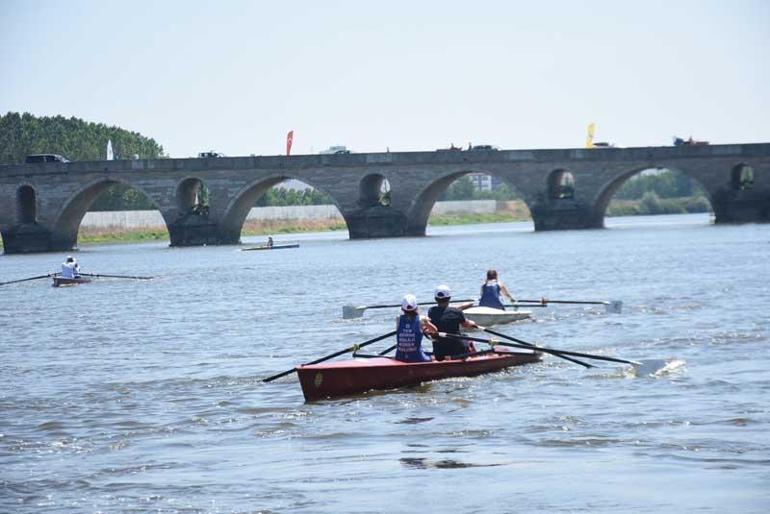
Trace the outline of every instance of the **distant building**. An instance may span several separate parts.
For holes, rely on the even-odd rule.
[[[496,177],[487,174],[479,173],[472,173],[468,175],[468,176],[475,186],[476,190],[483,191],[493,191],[498,189],[501,185],[502,181]]]

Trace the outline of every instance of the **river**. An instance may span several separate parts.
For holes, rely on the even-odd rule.
[[[0,512],[452,512],[475,513],[520,512],[770,512],[770,225],[713,226],[706,215],[608,218],[608,229],[534,233],[530,222],[429,228],[429,238],[348,241],[345,233],[276,236],[276,243],[299,241],[300,249],[242,253],[236,246],[168,249],[164,244],[83,246],[76,255],[84,272],[159,276],[154,281],[102,279],[81,287],[52,288],[46,279],[0,287]],[[395,310],[368,310],[362,319],[342,320],[342,304],[397,303],[407,291],[428,302],[437,283],[449,284],[460,298],[476,294],[487,268],[496,267],[514,296],[624,301],[621,315],[590,306],[558,306],[535,310],[535,320],[500,329],[522,339],[561,348],[635,359],[668,359],[682,364],[657,376],[637,377],[626,366],[604,363],[590,371],[557,358],[487,376],[441,381],[411,388],[306,404],[295,376],[265,384],[259,379],[394,329]],[[64,254],[0,256],[0,282],[56,271]],[[369,348],[384,349],[392,340]]]

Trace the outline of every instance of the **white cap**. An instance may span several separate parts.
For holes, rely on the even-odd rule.
[[[451,291],[449,286],[443,284],[438,286],[437,286],[434,292],[434,298],[439,299],[449,299],[451,296]]]
[[[403,297],[401,305],[402,310],[407,311],[416,311],[418,309],[416,296],[412,294],[408,294]]]

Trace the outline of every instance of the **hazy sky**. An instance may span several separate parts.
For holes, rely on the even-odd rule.
[[[295,130],[294,153],[317,152],[331,145],[343,144],[355,151],[431,150],[453,144],[494,144],[506,149],[582,147],[588,122],[596,122],[596,139],[624,146],[669,145],[673,134],[721,143],[770,142],[770,0],[666,1],[414,1],[219,1],[56,1],[0,0],[0,111],[27,111],[37,115],[65,115],[127,128],[158,140],[171,156],[186,157],[211,149],[231,155],[282,154],[287,130]]]

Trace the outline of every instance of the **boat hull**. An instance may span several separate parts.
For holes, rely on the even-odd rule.
[[[463,311],[466,318],[471,320],[484,327],[514,322],[530,318],[532,313],[531,311],[521,310],[502,310],[489,307],[471,307]]]
[[[282,245],[273,245],[272,247],[266,246],[260,246],[244,248],[240,249],[243,251],[268,250],[286,249],[293,248],[297,248],[301,245],[297,244],[286,244]]]
[[[66,286],[77,285],[92,282],[89,278],[82,277],[78,278],[66,278],[56,276],[58,277],[53,277],[53,287],[61,287]]]
[[[513,351],[503,348],[497,348],[495,353],[460,359],[414,363],[401,362],[387,357],[380,357],[301,366],[296,369],[305,399],[309,401],[353,395],[371,390],[383,390],[419,384],[424,382],[454,377],[474,376],[498,371],[510,367],[541,361],[541,353],[526,350]]]

